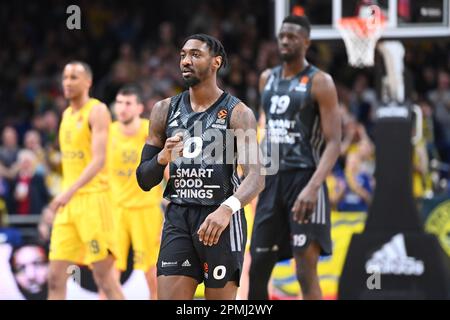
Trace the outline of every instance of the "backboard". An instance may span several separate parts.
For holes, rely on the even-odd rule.
[[[336,27],[340,18],[362,15],[364,11],[364,7],[374,4],[379,6],[386,18],[387,23],[382,35],[382,39],[424,38],[431,37],[450,37],[450,26],[449,21],[450,11],[449,0],[275,0],[276,15],[275,18],[276,26],[275,30],[279,30],[279,27],[283,18],[290,13],[302,14],[306,14],[309,18],[312,24],[312,32],[311,36],[313,40],[325,40],[342,39]]]

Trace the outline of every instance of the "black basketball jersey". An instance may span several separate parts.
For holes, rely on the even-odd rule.
[[[304,169],[314,169],[318,163],[320,157],[324,147],[324,140],[322,134],[318,104],[313,100],[311,95],[312,79],[319,69],[309,64],[305,69],[292,78],[288,79],[282,79],[282,67],[280,66],[273,68],[262,93],[262,103],[266,116],[266,133],[264,145],[267,149],[267,155],[273,160],[271,144],[276,144],[279,148],[279,170]]]
[[[170,177],[163,196],[172,202],[179,204],[212,206],[219,205],[236,191],[240,183],[237,173],[235,138],[230,129],[231,113],[240,100],[233,96],[224,92],[215,103],[203,112],[193,112],[190,102],[189,90],[171,98],[166,125],[166,137],[172,137],[178,132],[184,132],[183,140],[184,144],[183,156],[170,163]]]

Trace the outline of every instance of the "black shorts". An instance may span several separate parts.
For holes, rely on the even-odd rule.
[[[197,232],[206,217],[215,210],[218,206],[181,206],[170,202],[166,210],[160,249],[157,266],[157,276],[183,275],[195,278],[200,283],[205,281],[205,287],[214,288],[223,288],[228,281],[235,281],[238,286],[242,268],[247,235],[247,226],[243,210],[233,215],[228,226],[222,233],[217,244],[212,246],[205,246],[199,239]]]
[[[293,251],[298,252],[304,251],[312,241],[317,241],[321,248],[321,255],[330,255],[332,251],[330,214],[330,210],[327,189],[325,184],[319,189],[318,201],[315,212],[308,224],[300,224],[293,220],[293,215],[291,210],[297,197],[301,191],[307,184],[314,173],[314,170],[298,170],[294,171],[282,171],[275,175],[266,176],[265,189],[260,193],[256,211],[251,241],[251,253],[266,252],[272,251],[277,252],[278,260],[290,259],[293,255]]]

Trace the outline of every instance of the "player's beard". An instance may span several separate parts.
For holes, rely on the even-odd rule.
[[[301,59],[301,51],[299,48],[298,50],[294,50],[289,53],[285,53],[281,54],[280,55],[281,60],[284,62],[291,63],[289,62],[295,61]]]
[[[201,82],[199,78],[195,76],[192,75],[188,77],[183,77],[184,82],[187,87],[192,87],[200,83]]]
[[[287,54],[281,54],[280,57],[283,62],[287,62],[288,63],[296,60],[297,58],[298,60],[298,55],[295,53],[289,53]]]
[[[190,68],[191,74],[187,77],[183,77],[184,82],[187,87],[192,87],[197,85],[202,82],[202,80],[206,79],[208,77],[208,73],[211,67],[211,63],[209,65],[203,68],[204,69],[198,68],[195,72],[193,68]]]

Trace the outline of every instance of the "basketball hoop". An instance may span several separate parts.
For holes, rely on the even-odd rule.
[[[352,66],[360,68],[374,65],[374,61],[375,47],[378,40],[381,36],[385,23],[385,19],[381,12],[381,10],[377,5],[372,5],[367,8],[366,13],[369,12],[370,14],[365,16],[342,18],[338,20],[338,29],[341,34],[345,44],[349,63]]]

